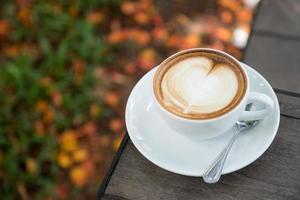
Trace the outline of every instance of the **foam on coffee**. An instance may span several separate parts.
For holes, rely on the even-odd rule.
[[[186,118],[197,119],[203,119],[216,117],[227,112],[240,101],[242,95],[245,88],[245,80],[242,72],[239,67],[235,66],[235,63],[231,63],[220,55],[207,53],[195,53],[179,57],[176,59],[170,61],[162,71],[163,75],[160,76],[158,94],[160,103],[168,110],[175,114]]]

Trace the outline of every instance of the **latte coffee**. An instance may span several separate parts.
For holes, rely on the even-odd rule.
[[[247,86],[246,76],[239,63],[230,57],[215,51],[207,49],[184,51],[168,58],[162,63],[156,72],[153,85],[154,93],[159,104],[168,111],[180,117],[191,119],[211,119],[222,115],[230,111],[239,104],[245,94]]]

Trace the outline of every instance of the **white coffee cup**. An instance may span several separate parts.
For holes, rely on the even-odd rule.
[[[253,91],[249,92],[250,85],[249,78],[247,73],[245,69],[239,64],[239,66],[245,74],[247,84],[244,95],[238,104],[234,108],[222,115],[214,118],[206,119],[188,119],[174,114],[170,112],[161,105],[158,100],[154,93],[154,88],[152,92],[153,97],[156,107],[162,118],[172,129],[178,133],[193,139],[207,139],[215,137],[222,134],[228,130],[239,120],[259,120],[264,119],[267,115],[271,114],[273,110],[274,104],[273,100],[268,96],[262,93],[257,92]],[[196,48],[182,51],[172,55],[165,60],[171,60],[179,55],[190,51],[205,50],[213,51],[223,55],[230,58],[239,63],[235,58],[224,52],[218,50],[205,48]],[[246,104],[257,102],[264,105],[261,110],[249,111],[245,111]]]

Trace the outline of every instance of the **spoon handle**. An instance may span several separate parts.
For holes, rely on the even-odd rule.
[[[232,137],[227,145],[217,157],[205,173],[204,172],[203,178],[206,183],[216,183],[220,179],[223,169],[225,161],[232,146],[232,145],[235,141],[240,130],[237,128],[236,128]]]

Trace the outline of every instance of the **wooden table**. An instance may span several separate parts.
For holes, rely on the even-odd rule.
[[[164,170],[154,165],[141,155],[126,135],[107,175],[97,194],[97,199],[112,200],[148,200],[161,199],[165,200],[174,199],[209,199],[213,200],[242,199],[268,199],[272,200],[291,199],[300,199],[300,0],[263,0],[258,6],[253,25],[253,30],[242,60],[264,75],[274,88],[280,102],[281,120],[277,136],[268,150],[256,161],[250,165],[236,172],[223,176],[220,182],[216,184],[205,184],[202,179],[178,175]]]

